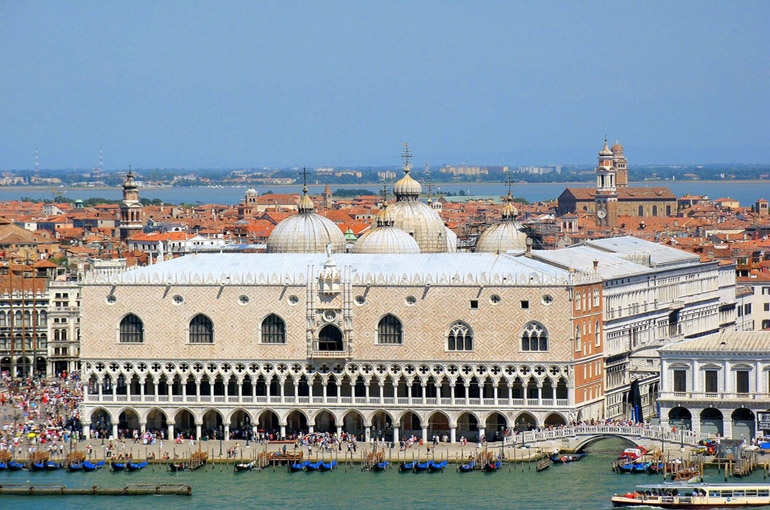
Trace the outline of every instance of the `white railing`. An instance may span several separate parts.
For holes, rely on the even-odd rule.
[[[256,398],[256,402],[259,403],[267,403],[267,396],[257,396]]]
[[[674,431],[666,427],[655,425],[634,426],[614,425],[580,425],[576,426],[570,426],[549,430],[523,432],[507,439],[509,443],[521,442],[530,443],[562,438],[575,438],[579,436],[617,436],[636,437],[682,444],[687,445],[695,445],[703,437],[689,430],[680,430]]]
[[[397,400],[398,405],[409,405],[409,398],[407,397],[398,397]]]

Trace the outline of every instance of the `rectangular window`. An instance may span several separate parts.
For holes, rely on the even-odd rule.
[[[770,311],[770,303],[764,303],[764,311],[766,312]]]
[[[470,308],[473,309],[478,309],[478,300],[471,300],[470,303]]]
[[[686,370],[679,369],[673,371],[674,392],[686,392]]]
[[[718,389],[718,370],[706,370],[704,375],[705,379],[705,393],[717,393]]]
[[[745,394],[749,393],[749,370],[737,370],[736,373],[736,392],[739,393]]]
[[[527,300],[521,300],[520,305],[521,305],[521,309],[529,309],[529,301]]]

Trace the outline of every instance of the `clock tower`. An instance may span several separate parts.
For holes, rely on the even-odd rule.
[[[617,224],[617,214],[618,210],[616,186],[617,170],[614,164],[613,153],[608,146],[607,139],[605,138],[603,147],[598,156],[598,165],[596,169],[597,183],[595,200],[596,204],[596,221],[597,225],[611,228],[615,228]]]

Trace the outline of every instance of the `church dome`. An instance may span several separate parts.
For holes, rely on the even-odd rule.
[[[418,198],[422,191],[421,185],[409,175],[410,169],[407,165],[404,169],[405,174],[403,178],[396,182],[393,187],[393,191],[397,198],[397,201],[401,196],[401,199],[408,198],[415,200]]]
[[[624,152],[624,150],[623,146],[616,141],[616,142],[611,148],[611,152],[616,156],[622,156]]]
[[[364,254],[415,254],[420,253],[420,249],[416,241],[409,234],[398,228],[391,226],[382,226],[373,228],[361,236],[356,242],[353,247],[353,253]]]
[[[337,225],[326,217],[314,213],[314,205],[307,193],[307,187],[305,187],[299,205],[299,213],[280,222],[274,229],[267,241],[267,253],[321,253],[325,251],[327,245],[331,243],[334,253],[345,253],[346,243],[344,235]]]
[[[600,156],[612,156],[612,154],[613,154],[608,145],[607,139],[605,138],[603,147],[599,153]]]
[[[449,227],[445,227],[446,231],[446,252],[453,253],[457,252],[457,247],[458,237]]]
[[[502,221],[486,229],[478,238],[475,249],[476,252],[493,253],[504,253],[508,251],[522,251],[526,250],[526,244],[527,236],[521,229],[521,225],[516,219],[518,212],[516,208],[513,204],[513,200],[510,190],[509,192],[502,213]]]
[[[257,190],[253,188],[250,188],[245,191],[246,196],[251,196],[258,195],[258,194]]]

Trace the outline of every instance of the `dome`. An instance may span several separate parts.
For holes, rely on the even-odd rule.
[[[412,236],[419,246],[422,253],[441,253],[446,252],[446,228],[443,221],[437,212],[426,204],[415,200],[397,201],[388,207],[388,211],[394,220],[393,225]]]
[[[446,252],[453,253],[457,252],[457,244],[458,238],[456,234],[449,228],[445,226],[446,232]]]
[[[299,213],[280,222],[274,229],[267,241],[267,253],[320,253],[325,251],[327,244],[331,244],[334,252],[339,253],[345,253],[346,243],[344,235],[337,225],[326,217],[314,213],[314,204],[307,194],[306,186],[299,204]]]
[[[599,153],[600,156],[612,156],[613,152],[609,149],[607,139],[605,138],[603,147]]]
[[[520,230],[521,226],[518,222],[511,221],[507,221],[493,225],[484,231],[478,238],[475,249],[476,252],[491,253],[504,253],[508,251],[525,251],[527,235]]]
[[[611,151],[614,155],[618,156],[622,156],[624,152],[623,146],[616,141],[616,143],[611,147]]]
[[[410,169],[407,165],[404,169],[405,174],[403,178],[396,182],[393,187],[393,191],[398,200],[408,199],[417,200],[422,191],[421,185],[409,175]]]
[[[484,231],[479,237],[476,243],[475,251],[489,253],[503,253],[509,251],[522,251],[526,250],[526,245],[527,235],[521,229],[521,225],[516,219],[518,212],[516,208],[513,204],[513,198],[509,190],[506,200],[506,204],[503,209],[501,222],[491,226]]]
[[[245,193],[247,197],[248,196],[258,195],[258,194],[257,190],[253,188],[248,188]]]
[[[373,228],[361,236],[354,245],[352,252],[360,254],[415,254],[420,253],[420,248],[414,238],[404,231],[398,228],[391,226],[382,226]]]

